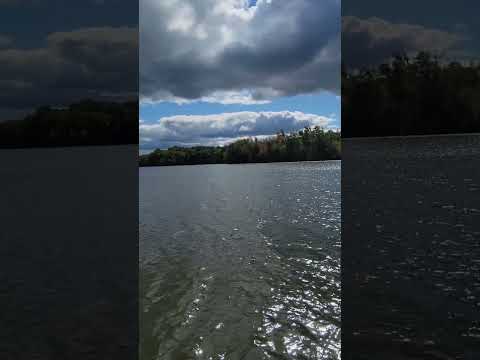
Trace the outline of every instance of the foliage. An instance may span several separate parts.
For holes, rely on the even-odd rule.
[[[187,165],[201,164],[234,163],[275,162],[321,160],[340,159],[340,147],[341,137],[339,132],[325,131],[318,127],[312,129],[308,128],[288,135],[281,131],[275,136],[261,140],[255,138],[241,139],[223,147],[211,147],[201,146],[188,148],[174,147],[164,150],[157,149],[151,153],[140,156],[140,166]]]
[[[458,62],[442,63],[439,58],[422,51],[414,59],[403,55],[395,56],[391,62],[374,69],[364,69],[358,72],[346,71],[342,66],[342,130],[345,137],[436,134],[462,132],[480,132],[480,64],[462,64]]]
[[[86,100],[64,108],[41,107],[32,114],[27,116],[22,120],[13,120],[0,123],[0,148],[62,146],[89,145],[138,144],[138,103],[134,102],[120,103],[105,103]]]

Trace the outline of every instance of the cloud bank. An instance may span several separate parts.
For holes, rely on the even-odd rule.
[[[243,137],[262,137],[274,134],[282,129],[286,132],[297,131],[305,127],[319,126],[324,127],[329,127],[334,118],[311,114],[306,114],[298,111],[264,112],[246,112],[225,113],[210,115],[181,115],[164,117],[153,123],[146,123],[140,120],[140,148],[144,150],[151,150],[155,148],[167,148],[174,145],[183,146],[206,145],[222,145]]]
[[[87,28],[66,32],[51,33],[46,39],[46,46],[37,48],[16,48],[12,46],[16,43],[9,41],[2,49],[0,40],[0,103],[4,108],[6,104],[11,109],[26,109],[49,104],[60,104],[70,103],[85,98],[97,98],[102,97],[107,100],[112,97],[137,95],[138,87],[138,29],[126,27],[100,27],[96,28]]]
[[[394,54],[403,53],[414,54],[420,51],[425,51],[443,54],[451,51],[458,47],[466,38],[465,34],[445,31],[412,24],[396,24],[374,17],[363,19],[352,16],[346,16],[342,18],[342,58],[345,64],[349,67],[357,68],[367,66],[377,65],[387,60]]]
[[[270,0],[258,0],[252,7],[249,0],[162,0],[141,0],[140,5],[140,93],[142,100],[147,102],[168,101],[181,102],[199,100],[223,103],[262,103],[281,96],[315,92],[320,90],[339,91],[340,40],[340,0],[298,0],[292,1]]]

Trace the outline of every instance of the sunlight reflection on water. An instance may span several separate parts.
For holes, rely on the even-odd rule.
[[[140,264],[142,301],[141,324],[141,359],[267,359],[279,357],[286,359],[340,359],[340,162],[275,164],[240,166],[214,166],[141,169],[140,180]]]

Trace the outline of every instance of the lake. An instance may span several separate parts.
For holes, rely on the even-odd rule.
[[[139,169],[140,283],[140,356],[141,360],[223,359],[340,359],[340,193],[341,161],[317,162],[234,165],[211,165],[143,168]]]
[[[466,135],[422,137],[362,139],[344,139],[342,146],[342,287],[342,341],[344,359],[480,359],[480,135]]]
[[[136,339],[138,332],[138,191],[138,145],[122,145],[118,146],[93,146],[58,148],[2,149],[0,153],[2,188],[0,207],[0,307],[0,359],[36,360],[41,359],[133,359],[139,354]]]

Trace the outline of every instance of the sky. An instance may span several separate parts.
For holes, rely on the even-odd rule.
[[[388,2],[381,0],[368,0],[364,1],[348,0],[342,0],[342,59],[347,66],[357,68],[382,63],[395,52],[404,52],[410,55],[414,55],[420,51],[427,51],[440,55],[447,61],[453,60],[462,61],[478,60],[480,53],[480,23],[477,16],[480,11],[480,2],[473,0],[442,1],[430,0],[406,0],[399,2]]]
[[[81,1],[65,0],[0,0],[0,120],[13,120],[21,118],[39,106],[58,105],[65,105],[87,98],[102,100],[111,100],[138,97],[138,3],[134,1],[112,0],[85,0]]]
[[[282,128],[293,130],[316,124],[332,128],[340,128],[340,58],[349,66],[374,65],[383,62],[393,53],[401,50],[411,54],[421,50],[436,51],[458,60],[479,60],[480,51],[479,2],[472,0],[450,2],[407,0],[400,2],[341,0],[145,0],[139,2],[120,0],[0,0],[0,121],[20,118],[37,107],[47,105],[64,105],[86,98],[108,100],[140,96],[140,148],[144,151],[176,145],[223,144],[244,136],[264,136],[273,134]]]
[[[149,152],[156,148],[167,148],[171,146],[222,145],[243,137],[263,137],[272,135],[281,130],[288,132],[296,131],[306,126],[318,126],[335,129],[340,128],[340,0],[260,0],[256,1],[248,0],[141,0],[140,5],[140,72],[139,76],[140,96],[140,152]]]

